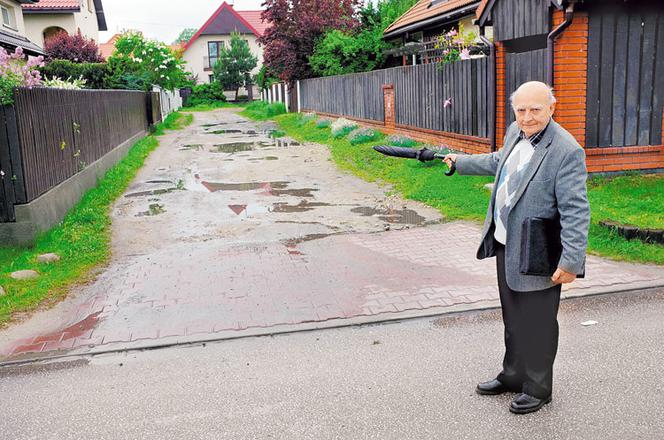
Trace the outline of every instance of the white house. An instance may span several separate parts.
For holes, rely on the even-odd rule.
[[[23,2],[23,12],[27,37],[40,46],[44,47],[44,41],[49,37],[63,31],[71,35],[76,33],[79,29],[84,37],[93,39],[99,43],[99,31],[107,31],[107,26],[102,4],[102,0],[40,0],[36,2]]]
[[[0,28],[0,46],[12,53],[17,46],[21,46],[28,55],[44,55],[41,47],[36,44],[27,37],[25,25],[21,7],[23,5],[33,4],[34,0],[0,0],[0,10],[2,21]]]
[[[213,67],[217,60],[221,48],[229,44],[232,32],[238,32],[247,42],[252,53],[257,57],[258,63],[256,67],[251,73],[256,74],[262,65],[263,51],[257,40],[268,26],[260,18],[262,10],[249,11],[236,11],[229,3],[224,2],[220,6],[190,40],[184,46],[183,59],[186,63],[188,70],[198,77],[199,82],[211,82],[213,75]]]

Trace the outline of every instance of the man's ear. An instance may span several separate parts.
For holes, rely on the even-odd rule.
[[[551,104],[550,108],[551,112],[551,114],[552,116],[555,112],[556,107],[556,103],[552,103],[554,104]]]

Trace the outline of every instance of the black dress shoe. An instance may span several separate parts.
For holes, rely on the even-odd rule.
[[[544,399],[540,399],[524,393],[521,393],[515,397],[515,398],[511,403],[509,408],[512,413],[521,414],[531,413],[539,410],[546,404],[550,403],[552,400],[551,396]]]
[[[481,395],[498,395],[510,391],[509,388],[502,383],[498,379],[494,379],[489,381],[481,383],[477,385],[476,392]]]

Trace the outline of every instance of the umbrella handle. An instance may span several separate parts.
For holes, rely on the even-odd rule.
[[[445,172],[445,175],[448,176],[452,176],[456,171],[456,164],[457,163],[453,162],[449,170],[450,171]],[[444,154],[436,153],[435,157],[441,159],[443,159],[448,155]]]

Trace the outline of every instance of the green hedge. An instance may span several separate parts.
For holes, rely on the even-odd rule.
[[[192,93],[187,100],[187,107],[191,107],[201,105],[209,105],[220,102],[225,102],[226,98],[223,92],[224,92],[219,82],[214,82],[209,84],[203,84],[197,85],[192,88]]]
[[[86,88],[91,89],[103,89],[108,88],[107,83],[107,78],[110,72],[106,63],[76,63],[66,60],[54,60],[39,69],[43,77],[52,78],[56,77],[65,80],[69,78],[77,78],[81,77],[86,80]]]

